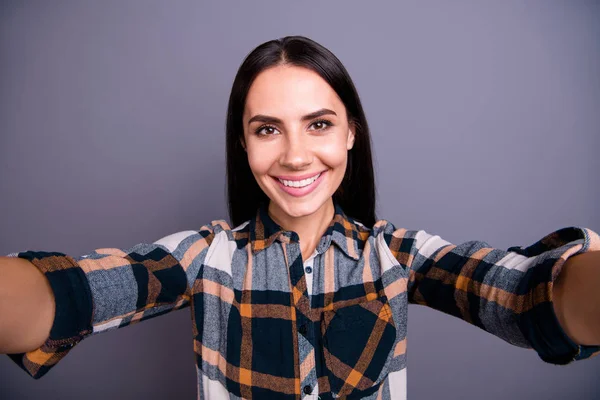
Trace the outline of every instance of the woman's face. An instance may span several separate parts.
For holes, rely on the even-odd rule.
[[[354,128],[348,121],[344,105],[333,89],[316,73],[308,69],[289,65],[268,68],[256,77],[248,93],[243,116],[244,142],[250,167],[258,184],[271,201],[269,210],[281,218],[307,216],[328,205],[333,195],[341,183],[345,173],[348,153],[354,142]]]

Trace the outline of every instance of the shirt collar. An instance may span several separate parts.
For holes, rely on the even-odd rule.
[[[369,233],[369,230],[347,217],[340,206],[336,203],[334,203],[335,214],[326,231],[319,242],[316,249],[318,253],[322,253],[326,251],[333,241],[348,257],[358,260],[366,239]],[[282,228],[268,215],[268,205],[261,205],[258,210],[255,219],[250,221],[250,235],[251,245],[253,253],[257,253],[271,246],[275,240],[286,243],[299,241],[298,233],[291,231],[286,231]]]

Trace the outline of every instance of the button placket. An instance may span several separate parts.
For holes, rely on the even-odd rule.
[[[312,329],[310,317],[308,319],[299,315],[300,310],[297,303],[296,305],[298,345],[299,345],[298,353],[307,355],[312,358],[312,362],[308,360],[302,360],[299,371],[303,386],[300,387],[302,398],[311,399],[319,399],[317,388],[318,384],[315,366],[316,362],[312,336],[314,333]],[[307,304],[310,309],[310,303],[313,275],[314,271],[313,266],[319,254],[315,251],[306,261],[302,260],[299,243],[291,241],[286,247],[286,252],[288,263],[288,270],[292,278],[291,283],[297,282],[304,277],[305,283],[302,294],[305,298],[303,303],[303,313],[311,314],[310,310],[304,309]],[[298,258],[293,256],[298,253]],[[310,271],[305,271],[308,266]]]

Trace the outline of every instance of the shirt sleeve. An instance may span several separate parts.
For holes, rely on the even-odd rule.
[[[151,244],[139,244],[127,249],[107,248],[97,249],[91,253],[76,258],[56,252],[27,251],[8,255],[27,259],[47,277],[53,292],[56,304],[54,321],[48,339],[40,348],[22,354],[9,354],[10,358],[35,379],[39,379],[65,357],[73,347],[86,337],[113,329],[120,328],[185,307],[189,304],[191,285],[213,236],[212,226],[205,226],[199,231],[184,231],[167,236]]]
[[[600,251],[600,238],[597,233],[587,228],[567,227],[548,234],[540,240],[528,247],[513,246],[505,250],[496,249],[481,241],[470,241],[455,246],[436,235],[432,235],[424,231],[396,230],[388,238],[388,246],[398,261],[409,268],[408,296],[409,302],[427,306],[462,319],[517,346],[534,349],[544,362],[562,365],[593,356],[600,352],[600,346],[590,346],[578,345],[567,336],[559,323],[554,311],[552,294],[553,284],[567,259],[574,255],[590,251]]]

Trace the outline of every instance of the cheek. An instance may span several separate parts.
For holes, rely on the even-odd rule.
[[[333,143],[322,146],[319,151],[319,156],[324,164],[325,164],[332,168],[341,168],[345,167],[347,160],[347,150],[345,144],[339,143]]]
[[[271,151],[265,151],[265,149],[260,146],[254,146],[250,145],[247,149],[248,162],[251,170],[255,176],[258,175],[266,174],[273,162],[272,158],[274,153]]]

